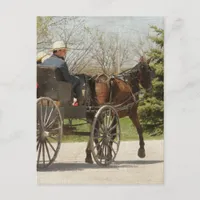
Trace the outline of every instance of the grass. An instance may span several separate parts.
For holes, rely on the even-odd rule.
[[[127,116],[126,118],[124,118],[120,119],[121,133],[121,141],[130,141],[139,140],[137,132],[135,126],[134,127],[131,121]],[[64,135],[63,137],[63,141],[61,142],[87,142],[88,140],[88,136],[70,135]],[[151,136],[148,134],[144,133],[144,140],[159,140],[164,138],[164,136],[163,135],[157,136]],[[90,126],[87,124],[79,126],[76,127],[77,131],[86,132],[90,132]],[[85,121],[77,120],[73,120],[73,124],[85,123],[83,122]],[[67,124],[68,124],[68,120],[65,120],[64,123]]]

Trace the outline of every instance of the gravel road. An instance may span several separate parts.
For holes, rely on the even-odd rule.
[[[55,162],[45,171],[37,172],[37,178],[38,184],[90,184],[88,185],[97,184],[160,184],[164,184],[164,140],[156,140],[154,141],[145,141],[146,155],[145,159],[140,159],[137,155],[138,145],[139,147],[138,141],[125,142],[121,142],[119,151],[116,158],[115,163],[106,168],[99,167],[96,163],[92,164],[87,164],[84,162],[85,158],[85,153],[86,143],[63,143],[60,150],[57,158]]]

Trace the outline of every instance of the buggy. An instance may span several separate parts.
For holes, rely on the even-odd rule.
[[[68,134],[76,126],[80,126],[81,124],[72,125],[73,119],[85,120],[87,124],[89,124],[91,128],[89,132],[84,132],[72,131],[72,134],[85,135],[89,136],[88,146],[92,153],[95,162],[100,166],[108,166],[115,160],[120,146],[120,128],[119,117],[117,111],[113,106],[108,104],[100,105],[95,105],[92,101],[92,84],[94,84],[89,76],[82,74],[83,75],[78,75],[81,81],[82,92],[84,97],[84,105],[72,106],[73,97],[72,84],[62,81],[60,74],[56,67],[49,66],[37,65],[37,169],[43,169],[48,167],[55,161],[61,147],[62,139],[64,134]],[[66,119],[69,122],[66,126]]]

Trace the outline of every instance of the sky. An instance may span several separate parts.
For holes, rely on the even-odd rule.
[[[159,27],[160,28],[164,28],[164,18],[162,17],[88,17],[86,23],[89,27],[93,27],[97,26],[99,30],[101,30],[107,32],[120,32],[122,36],[123,35],[125,35],[129,32],[130,35],[130,32],[141,35],[142,34],[147,36],[149,32],[149,25],[155,25]]]
[[[145,43],[147,42],[146,37],[149,35],[150,31],[150,25],[154,25],[160,28],[164,29],[164,17],[114,17],[108,16],[110,17],[87,17],[86,20],[86,25],[92,28],[97,27],[101,31],[105,32],[106,33],[112,33],[114,32],[119,33],[119,38],[123,38],[128,39],[131,41],[135,41],[135,43],[139,43],[139,37]],[[126,63],[127,67],[128,65],[132,66],[132,64],[136,62],[134,61],[130,61],[130,63]],[[151,35],[154,34],[151,31]]]
[[[147,40],[146,37],[148,35],[150,31],[150,25],[154,25],[160,28],[164,28],[164,18],[162,17],[135,17],[137,16],[131,17],[111,17],[113,16],[106,17],[102,16],[104,17],[84,17],[85,21],[85,26],[87,26],[92,29],[96,27],[101,31],[107,33],[114,33],[112,32],[118,33],[119,41],[123,41],[120,39],[124,39],[127,41],[131,41],[137,44],[141,39],[145,44]],[[76,47],[71,46],[71,48],[74,48],[72,54],[79,54],[81,50],[77,49],[76,51]],[[131,60],[130,63],[126,63],[126,65],[128,65],[132,66],[133,63],[135,63],[134,58],[132,62]],[[68,54],[68,58],[71,56],[69,52]],[[85,41],[87,44],[87,39]]]

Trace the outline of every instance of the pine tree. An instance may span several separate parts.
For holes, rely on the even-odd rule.
[[[159,28],[155,26],[151,26],[151,29],[157,34],[154,36],[150,36],[149,38],[155,45],[155,47],[151,48],[147,55],[152,58],[152,60],[150,66],[155,70],[156,76],[153,81],[153,90],[151,94],[146,94],[146,97],[144,101],[140,103],[139,109],[139,113],[141,121],[141,123],[145,132],[151,135],[158,135],[163,134],[164,122],[164,30]]]

